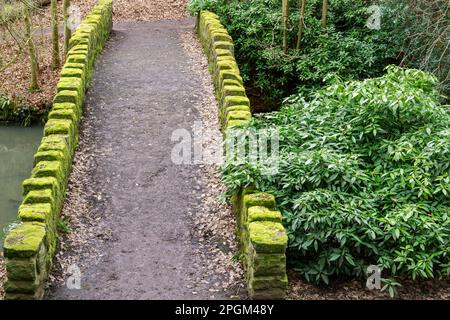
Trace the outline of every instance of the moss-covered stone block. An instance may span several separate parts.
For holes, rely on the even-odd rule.
[[[287,276],[285,273],[284,275],[272,276],[251,276],[249,280],[249,284],[253,292],[260,291],[269,291],[272,289],[280,289],[284,291],[283,298],[287,289]]]
[[[85,77],[86,71],[82,69],[69,67],[64,67],[61,71],[61,78],[78,78],[82,80],[83,84],[84,86],[85,84]],[[72,63],[74,64],[69,64],[72,65],[77,65],[81,63]]]
[[[231,120],[227,122],[225,129],[228,129],[240,127],[244,127],[248,124],[248,120]]]
[[[222,59],[221,61],[217,61],[215,64],[215,71],[216,77],[217,77],[220,71],[229,70],[231,70],[237,74],[240,74],[240,72],[236,63],[236,62],[231,59],[224,60]]]
[[[80,95],[76,90],[64,90],[59,92],[58,92],[54,98],[53,102],[54,104],[61,103],[72,103],[78,106],[79,107],[81,106],[82,102]],[[77,69],[72,69],[75,70]]]
[[[249,267],[248,272],[254,276],[284,276],[286,273],[286,254],[273,254],[257,253],[251,249],[248,255],[248,265]]]
[[[39,296],[35,294],[28,294],[16,293],[12,293],[6,292],[5,295],[4,299],[6,300],[10,300],[25,301],[36,300],[41,299],[40,296]]]
[[[82,114],[82,110],[76,104],[72,103],[54,103],[52,109],[53,111],[60,110],[73,110],[76,114],[78,119],[80,119]]]
[[[248,229],[249,231],[249,237],[250,242],[254,249],[258,253],[285,253],[287,245],[288,239],[284,227],[279,223],[272,222],[266,221],[258,221],[256,222],[249,223]]]
[[[234,106],[242,106],[242,105],[250,107],[250,102],[248,98],[243,96],[225,96],[223,99],[223,107],[221,108],[226,108],[224,109]]]
[[[5,291],[9,293],[23,293],[34,294],[35,292],[38,288],[40,284],[39,280],[37,279],[34,281],[26,281],[12,280],[8,278],[4,285]]]
[[[212,56],[216,58],[218,57],[229,56],[234,57],[234,51],[232,51],[228,49],[223,49],[219,47],[220,48],[215,47]]]
[[[69,63],[78,63],[87,64],[88,62],[89,61],[87,52],[83,53],[72,53],[67,56],[67,58],[66,58]]]
[[[253,300],[281,300],[285,299],[286,295],[286,289],[278,288],[272,288],[261,290],[255,290],[250,286],[249,285],[248,290],[249,298]]]
[[[38,163],[37,163],[33,169],[32,172],[32,177],[38,178],[51,177],[55,178],[60,184],[64,181],[66,180],[67,173],[66,175],[65,169],[61,161],[42,161]]]
[[[243,81],[241,76],[237,73],[232,70],[222,70],[219,72],[218,83],[215,84],[219,86],[219,88],[223,88],[224,86],[224,81],[227,80],[233,80],[237,82],[241,85],[243,85]]]
[[[37,276],[36,258],[20,258],[6,259],[6,270],[8,275],[8,279],[13,280],[25,281],[29,281],[34,282],[37,278],[38,274]]]
[[[48,223],[53,217],[52,206],[48,203],[37,203],[33,204],[22,204],[19,208],[19,220],[25,222],[35,222]]]
[[[82,52],[87,51],[85,52],[89,51],[89,45],[85,44],[79,44],[74,46],[68,51],[71,52]]]
[[[228,124],[231,121],[239,120],[248,121],[251,119],[251,113],[247,111],[230,111],[227,115],[226,120]]]
[[[214,33],[213,31],[211,38],[213,42],[222,42],[233,43],[232,37],[227,33],[222,31],[222,32],[215,31]]]
[[[44,134],[45,136],[54,135],[58,135],[62,134],[68,136],[71,147],[75,146],[74,140],[76,136],[75,133],[75,129],[74,122],[70,120],[62,119],[49,119],[46,124],[44,128]]]
[[[257,221],[269,221],[281,223],[282,219],[282,216],[280,211],[274,210],[270,210],[269,208],[262,206],[253,206],[248,208],[247,213],[247,219],[249,223]]]
[[[48,189],[44,189],[46,190],[34,190],[29,192],[24,198],[23,203],[25,204],[46,203],[50,204],[52,206],[52,210],[55,210],[55,202],[52,190]]]
[[[8,234],[4,242],[4,253],[5,257],[10,258],[27,258],[34,257],[39,251],[41,246],[44,242],[46,234],[45,224],[34,222],[26,223],[22,223],[13,228]]]
[[[48,116],[49,119],[63,119],[72,121],[76,125],[78,125],[80,120],[76,110],[64,109],[57,109],[51,111]]]
[[[86,69],[86,65],[82,63],[68,63],[68,62],[64,64],[64,68],[67,69],[78,69],[83,71],[83,73]]]
[[[275,197],[272,195],[267,193],[259,192],[255,192],[257,193],[253,193],[245,194],[243,197],[243,206],[247,209],[252,206],[261,206],[266,207],[270,209],[274,209],[276,208],[276,204]]]
[[[44,190],[48,189],[52,191],[52,195],[55,196],[58,194],[59,190],[59,185],[58,180],[54,177],[36,177],[34,178],[30,178],[23,181],[22,185],[23,191],[23,195],[26,196],[30,191],[39,190]]]
[[[77,45],[83,44],[85,45],[89,45],[89,36],[88,34],[79,33],[72,35],[72,36],[69,42],[71,48]]]
[[[241,85],[224,85],[222,89],[222,94],[224,97],[229,96],[235,96],[246,97],[246,93],[245,88]]]
[[[76,91],[79,97],[84,97],[84,85],[82,79],[74,77],[62,77],[57,84],[57,92],[59,93],[62,91]]]
[[[38,148],[38,153],[49,151],[58,151],[62,153],[67,164],[71,158],[71,147],[68,135],[64,134],[51,134],[43,137],[41,143]]]
[[[217,50],[229,50],[231,53],[231,55],[234,55],[234,47],[233,43],[226,41],[216,41],[218,42],[213,42],[213,47],[215,52],[217,52]]]
[[[221,115],[222,122],[227,119],[227,116],[229,112],[238,111],[246,112],[251,113],[250,110],[251,109],[247,106],[241,106],[237,105],[239,106],[232,106],[228,108],[224,109]],[[251,116],[250,117],[251,119]]]
[[[34,156],[34,163],[35,165],[40,162],[43,161],[58,161],[65,164],[67,163],[67,159],[63,152],[62,152],[58,150],[47,150],[43,151],[38,151]]]

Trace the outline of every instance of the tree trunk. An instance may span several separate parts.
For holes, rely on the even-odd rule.
[[[322,15],[321,23],[323,28],[325,29],[327,25],[327,21],[328,9],[329,5],[328,4],[328,0],[323,0]]]
[[[58,69],[60,65],[59,44],[59,40],[58,19],[57,4],[57,0],[51,0],[51,7],[52,29],[52,69]]]
[[[31,65],[31,83],[30,90],[35,91],[39,90],[38,76],[39,70],[38,62],[34,43],[32,33],[32,24],[30,7],[32,3],[28,1],[24,1],[23,6],[24,13],[25,31],[25,37],[29,53]]]
[[[63,5],[64,25],[64,52],[66,56],[69,50],[69,43],[71,36],[71,30],[69,25],[68,24],[69,14],[68,9],[70,5],[70,0],[64,0]]]
[[[282,11],[283,29],[283,49],[286,54],[287,51],[287,26],[289,11],[288,4],[288,0],[282,0]]]
[[[298,31],[298,35],[296,49],[299,50],[301,46],[302,35],[303,29],[304,19],[306,3],[306,0],[299,0],[300,11],[299,18]]]

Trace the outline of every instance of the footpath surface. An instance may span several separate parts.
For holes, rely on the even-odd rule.
[[[95,182],[94,188],[100,191],[105,200],[94,209],[105,219],[104,223],[111,231],[112,239],[101,246],[102,254],[98,261],[82,269],[82,286],[80,290],[69,290],[64,284],[53,288],[49,292],[49,299],[210,299],[210,284],[192,284],[190,279],[202,278],[202,271],[197,266],[199,257],[194,254],[197,245],[191,236],[192,228],[188,213],[194,210],[200,200],[192,195],[192,190],[196,189],[199,173],[195,166],[176,166],[171,160],[171,153],[174,143],[170,141],[173,130],[184,128],[188,131],[199,118],[198,111],[192,108],[200,97],[196,92],[202,89],[202,81],[190,71],[192,61],[187,58],[180,42],[180,33],[193,31],[194,23],[192,19],[165,21],[115,24],[110,40],[97,62],[96,71],[87,96],[86,117],[95,119],[93,142],[96,150],[95,167],[91,181]],[[218,294],[213,298],[227,298]]]

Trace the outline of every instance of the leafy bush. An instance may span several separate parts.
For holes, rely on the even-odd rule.
[[[237,47],[236,56],[250,93],[264,96],[267,104],[273,108],[285,97],[293,93],[315,89],[331,81],[337,76],[345,80],[366,78],[381,75],[385,66],[390,63],[395,63],[403,41],[403,35],[397,30],[400,4],[391,4],[382,7],[382,28],[378,30],[369,29],[366,25],[369,16],[368,7],[373,3],[379,3],[379,1],[353,0],[340,0],[330,1],[330,5],[327,31],[323,31],[320,24],[322,0],[308,0],[301,49],[295,50],[298,14],[298,0],[290,0],[290,13],[288,40],[290,50],[285,54],[282,47],[282,19],[281,0],[252,0],[248,1],[226,0],[190,0],[189,7],[192,13],[202,9],[208,9],[217,13],[233,38]]]
[[[0,125],[3,123],[19,123],[24,126],[28,126],[39,121],[44,121],[44,115],[49,111],[49,106],[44,108],[40,109],[36,107],[27,105],[20,97],[16,97],[16,100],[12,100],[5,95],[0,92]]]
[[[336,82],[314,94],[293,96],[279,112],[265,114],[253,119],[249,126],[254,129],[269,128],[278,130],[280,138],[280,161],[278,175],[265,176],[261,168],[251,162],[240,165],[226,164],[223,169],[225,182],[232,192],[237,192],[240,188],[253,185],[258,189],[274,194],[284,217],[284,223],[289,236],[289,261],[310,280],[328,283],[329,277],[338,275],[363,276],[368,265],[381,265],[384,275],[395,277],[427,278],[450,275],[449,253],[450,223],[450,117],[447,106],[439,105],[435,89],[436,77],[422,71],[389,66],[385,76],[362,81]]]

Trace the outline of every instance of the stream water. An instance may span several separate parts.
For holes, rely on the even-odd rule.
[[[0,251],[2,251],[4,231],[6,227],[17,219],[17,211],[22,199],[22,192],[21,185],[24,180],[30,177],[31,170],[33,166],[33,156],[36,151],[42,137],[43,131],[42,127],[38,126],[31,127],[7,126],[0,126]]]

